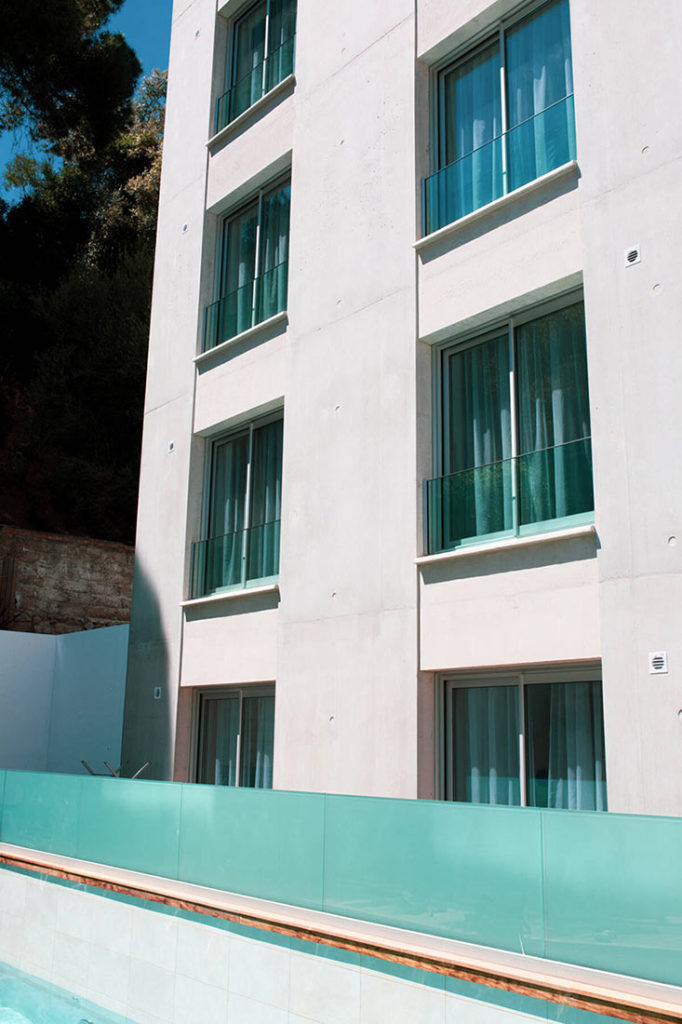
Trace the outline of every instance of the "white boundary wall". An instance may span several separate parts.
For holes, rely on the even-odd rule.
[[[87,760],[97,772],[105,773],[104,760],[119,768],[129,626],[121,625],[58,636],[0,631],[0,768],[57,771],[73,773],[83,772],[82,759]]]
[[[241,926],[228,928],[153,909],[136,901],[128,903],[0,868],[0,960],[142,1024],[388,1024],[547,1024],[546,1003],[510,995],[508,1002],[527,1008],[538,1007],[538,1015],[500,1005],[493,990],[483,990],[477,999],[456,993],[457,981],[406,970],[407,977],[399,977],[400,969],[363,957],[336,958],[331,951],[308,942],[270,937]],[[567,1024],[599,1024],[604,1018],[564,1008],[560,1019]]]

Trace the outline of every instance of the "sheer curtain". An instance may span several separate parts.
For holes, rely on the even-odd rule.
[[[249,441],[248,432],[218,443],[214,448],[209,525],[209,540],[205,543],[208,549],[207,564],[207,592],[239,583],[242,577],[243,538]]]
[[[263,95],[263,66],[265,49],[266,1],[262,0],[235,23],[234,45],[231,84],[232,82],[230,120],[236,117]]]
[[[294,61],[294,39],[296,16],[296,0],[271,0],[270,9],[268,37],[268,52],[265,89],[269,90],[293,71]]]
[[[468,60],[458,65],[443,77],[442,96],[445,146],[441,158],[445,165],[455,164],[439,176],[439,195],[440,223],[446,223],[463,216],[502,195],[502,154],[500,137],[502,129],[499,44],[495,42],[478,51]]]
[[[600,682],[575,682],[571,683],[535,684],[526,687],[526,708],[528,803],[535,806],[587,810],[607,810],[603,722],[602,691]]]
[[[254,430],[251,478],[251,503],[247,579],[257,579],[276,575],[279,567],[279,551],[281,498],[283,421],[279,420]]]
[[[453,798],[458,801],[510,805],[520,805],[519,744],[519,691],[517,686],[452,688],[453,765],[454,769]]]
[[[512,527],[510,462],[501,462],[511,458],[511,425],[509,375],[509,342],[506,334],[479,345],[453,353],[448,357],[447,380],[448,391],[446,435],[446,474],[454,474],[445,483],[443,518],[444,543],[451,545],[461,539],[503,531]]]
[[[274,696],[243,697],[243,722],[241,746],[241,762],[240,785],[261,788],[272,788],[272,765],[274,726]]]
[[[237,780],[237,741],[239,730],[239,696],[229,698],[203,699],[200,738],[200,746],[198,782],[216,785],[235,785]]]
[[[220,340],[226,340],[253,325],[254,281],[256,266],[256,248],[258,213],[258,202],[254,202],[224,223],[220,293],[223,298],[220,321]]]
[[[258,315],[259,322],[286,308],[287,291],[290,201],[290,183],[285,183],[263,197],[261,228]]]
[[[593,510],[589,404],[583,304],[579,303],[518,327],[515,333],[518,406],[518,440],[519,519],[520,525],[540,522]]]
[[[508,140],[509,188],[513,190],[575,157],[575,132],[572,100],[568,100],[573,91],[569,11],[568,0],[556,0],[509,31],[506,37],[506,74],[509,136]]]

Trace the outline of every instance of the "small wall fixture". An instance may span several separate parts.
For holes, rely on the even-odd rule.
[[[657,651],[655,652],[649,652],[648,656],[649,670],[649,674],[667,674],[668,670],[667,651]]]
[[[629,247],[624,250],[624,266],[626,267],[641,263],[641,251],[639,245],[635,245]]]
[[[161,700],[162,690],[161,686],[157,686],[155,687],[154,688],[153,695],[153,699],[156,700]]]

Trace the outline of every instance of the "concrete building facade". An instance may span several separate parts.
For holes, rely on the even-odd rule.
[[[681,145],[676,57],[682,10],[676,0],[662,0],[654,15],[635,1],[385,0],[380,4],[321,4],[313,0],[175,0],[151,333],[123,747],[124,772],[150,760],[154,777],[329,792],[681,814],[682,648],[679,620],[682,604],[678,379],[682,360],[677,335],[682,286],[676,273]]]

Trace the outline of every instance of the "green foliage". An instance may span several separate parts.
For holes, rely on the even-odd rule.
[[[121,36],[108,34],[102,26],[123,0],[23,0],[0,37],[0,128],[21,126],[31,150],[17,154],[5,171],[4,182],[23,192],[13,205],[0,200],[0,310],[4,342],[0,349],[0,520],[30,527],[129,541],[133,539],[166,82],[165,73],[155,72],[134,91],[140,64]]]

